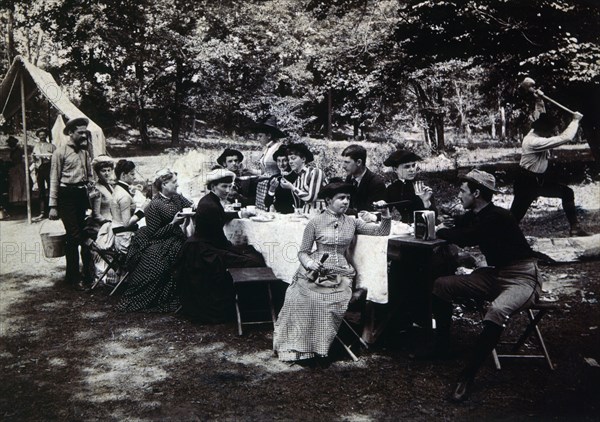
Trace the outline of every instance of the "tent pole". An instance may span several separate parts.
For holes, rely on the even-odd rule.
[[[31,212],[31,198],[29,176],[29,167],[28,152],[27,133],[26,118],[25,97],[25,93],[24,74],[23,69],[21,69],[20,76],[21,99],[22,117],[22,127],[24,135],[24,155],[25,175],[26,189],[27,209],[27,213],[28,223],[31,224],[32,223]]]

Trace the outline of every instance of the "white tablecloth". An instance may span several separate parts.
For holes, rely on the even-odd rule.
[[[293,277],[300,264],[297,257],[307,219],[289,215],[275,214],[275,220],[268,222],[259,222],[246,219],[234,219],[224,227],[226,236],[235,244],[247,243],[257,249],[263,256],[267,265],[271,268],[276,276],[287,283],[291,283]],[[388,237],[357,235],[348,252],[348,259],[357,271],[356,287],[367,289],[367,300],[377,303],[384,304],[388,302],[387,253]],[[407,229],[406,225],[393,222],[392,235],[406,233]]]

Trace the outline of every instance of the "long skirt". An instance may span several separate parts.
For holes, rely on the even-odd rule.
[[[207,241],[193,236],[187,240],[182,249],[175,267],[175,278],[182,307],[182,312],[191,319],[198,322],[214,323],[225,322],[233,319],[235,315],[234,301],[235,297],[233,282],[226,269],[231,268],[264,267],[265,263],[262,255],[251,246],[238,246],[218,247]]]
[[[351,278],[344,278],[340,286],[334,288],[320,287],[307,280],[304,271],[299,271],[291,285],[287,289],[284,303],[275,326],[273,347],[281,361],[293,361],[328,355],[329,349],[338,331],[352,295]]]
[[[117,306],[119,310],[129,312],[138,311],[161,312],[175,312],[180,305],[173,276],[173,268],[178,255],[185,240],[181,231],[174,235],[165,239],[153,240],[146,242],[140,242],[140,238],[144,238],[146,234],[144,229],[140,229],[134,238],[126,262],[130,265],[131,272],[127,280],[127,287],[120,301]],[[144,243],[143,247],[138,248],[138,243]],[[132,261],[136,265],[131,265]]]

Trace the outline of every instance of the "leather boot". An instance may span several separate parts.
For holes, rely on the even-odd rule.
[[[497,344],[504,328],[490,321],[484,321],[484,327],[477,341],[472,354],[465,367],[460,374],[459,379],[452,393],[451,400],[455,402],[461,402],[465,400],[469,397],[475,376],[479,369]]]

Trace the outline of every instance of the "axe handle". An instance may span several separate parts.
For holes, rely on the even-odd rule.
[[[574,115],[576,113],[565,106],[550,98],[544,94],[539,90],[534,90],[534,94],[544,99],[557,106],[565,111]]]

